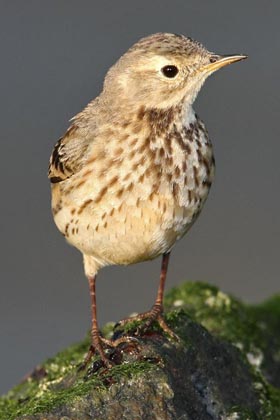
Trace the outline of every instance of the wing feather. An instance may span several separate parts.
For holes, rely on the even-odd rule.
[[[90,143],[79,132],[79,128],[77,125],[73,124],[67,131],[63,137],[61,137],[55,145],[50,158],[48,176],[51,183],[57,183],[66,180],[79,171],[83,166],[85,162],[85,157]]]

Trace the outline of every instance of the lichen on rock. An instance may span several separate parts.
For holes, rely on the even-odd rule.
[[[180,338],[179,342],[172,341],[155,325],[128,345],[121,345],[109,355],[116,365],[109,370],[100,363],[97,355],[88,370],[81,370],[77,368],[82,361],[89,345],[89,336],[82,342],[63,351],[36,368],[28,378],[0,399],[0,420],[72,420],[109,419],[214,420],[280,420],[280,296],[276,296],[263,304],[256,306],[249,306],[207,284],[189,282],[171,290],[167,295],[165,301],[167,321]],[[110,324],[104,327],[103,335],[118,337],[124,334],[135,336],[140,327],[132,323],[123,330]]]

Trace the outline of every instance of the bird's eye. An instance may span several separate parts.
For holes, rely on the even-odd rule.
[[[165,65],[161,70],[161,71],[165,77],[172,78],[174,78],[177,74],[179,70],[178,69],[175,65]]]

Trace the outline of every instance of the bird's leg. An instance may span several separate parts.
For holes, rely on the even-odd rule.
[[[103,348],[102,343],[110,347],[114,348],[122,343],[126,343],[130,341],[137,341],[136,337],[130,337],[124,336],[114,340],[107,339],[101,336],[99,332],[97,320],[95,284],[96,280],[96,275],[94,276],[89,276],[88,278],[91,300],[92,323],[91,332],[91,340],[92,340],[90,348],[85,358],[83,365],[84,367],[88,364],[95,352],[99,354],[102,360],[107,367],[113,366],[106,356]],[[163,297],[166,278],[170,254],[171,253],[167,253],[163,254],[161,268],[160,281],[158,289],[156,301],[150,311],[145,312],[132,317],[121,320],[118,325],[122,326],[129,322],[147,320],[144,324],[139,327],[140,330],[147,330],[156,319],[160,326],[172,339],[179,339],[176,335],[169,327],[166,323],[163,317]]]
[[[96,299],[95,285],[96,281],[96,275],[92,276],[89,276],[88,279],[90,291],[91,303],[91,312],[92,316],[91,333],[91,345],[89,350],[85,358],[83,365],[87,365],[96,351],[99,355],[104,363],[108,368],[112,366],[110,362],[106,356],[104,350],[102,346],[102,338],[99,332],[97,320]]]
[[[94,276],[89,276],[88,279],[90,291],[91,303],[92,324],[91,329],[91,345],[85,358],[80,368],[81,370],[85,368],[88,364],[96,352],[100,355],[102,361],[108,368],[112,367],[112,364],[106,356],[103,348],[102,343],[112,348],[116,348],[119,344],[126,343],[132,341],[138,343],[138,340],[134,337],[121,337],[115,340],[110,340],[105,338],[101,336],[98,327],[97,319],[96,298],[95,286],[96,280],[96,275]]]
[[[151,310],[150,309],[150,314],[145,324],[144,323],[144,328],[148,328],[152,324],[154,320],[157,320],[160,326],[167,334],[173,338],[177,337],[176,336],[166,323],[163,317],[163,298],[166,279],[169,261],[170,256],[170,252],[162,255],[162,260],[160,278],[159,286],[158,288],[156,300]]]
[[[145,330],[149,328],[154,321],[157,320],[161,328],[170,336],[175,339],[177,339],[176,335],[168,326],[165,321],[163,317],[163,297],[166,278],[169,260],[170,252],[163,254],[161,268],[160,281],[158,289],[156,301],[150,311],[145,312],[129,318],[124,319],[119,322],[119,325],[122,326],[129,322],[140,321],[146,319],[146,322],[139,328]]]

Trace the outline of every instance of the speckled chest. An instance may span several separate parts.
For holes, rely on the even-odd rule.
[[[208,194],[214,175],[214,163],[211,143],[204,125],[191,108],[187,112],[181,107],[162,110],[148,109],[140,109],[135,120],[135,114],[128,116],[121,126],[110,128],[110,143],[100,134],[99,141],[100,149],[95,145],[85,167],[76,175],[65,181],[56,200],[53,190],[53,201],[55,213],[55,220],[59,228],[71,243],[90,254],[91,247],[98,247],[98,237],[105,248],[114,248],[114,238],[119,243],[135,240],[136,244],[143,242],[144,253],[153,255],[170,248],[175,241],[184,235],[198,215]],[[154,248],[147,252],[149,246]]]
[[[215,166],[212,147],[207,131],[203,123],[191,108],[186,111],[182,108],[169,110],[161,115],[153,111],[150,116],[152,131],[150,147],[155,153],[154,159],[155,165],[159,165],[161,177],[158,191],[170,197],[175,208],[184,209],[180,212],[182,220],[179,222],[185,224],[191,223],[199,213],[207,196],[214,177],[214,172]]]

